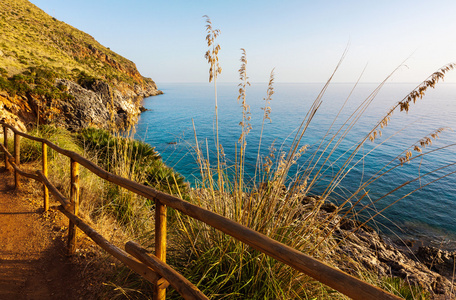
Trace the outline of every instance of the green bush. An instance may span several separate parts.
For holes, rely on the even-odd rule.
[[[80,131],[77,136],[82,146],[86,149],[95,153],[98,158],[98,162],[101,166],[114,173],[130,178],[137,178],[142,183],[166,192],[175,193],[186,190],[185,180],[182,176],[164,164],[160,158],[159,154],[147,143],[118,135],[111,134],[108,130],[88,128]]]
[[[5,77],[8,75],[8,74],[7,70],[1,67],[0,68],[0,76]]]
[[[83,87],[87,89],[91,89],[94,83],[99,79],[90,75],[89,75],[83,71],[81,71],[77,77],[77,83]]]

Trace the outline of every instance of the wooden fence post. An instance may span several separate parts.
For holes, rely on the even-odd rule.
[[[4,141],[4,145],[5,149],[8,149],[8,130],[6,126],[4,125],[3,124]],[[10,167],[7,154],[5,153],[4,152],[5,166],[5,167],[7,171],[10,170]]]
[[[155,254],[158,259],[166,263],[166,243],[167,235],[166,237],[167,231],[167,207],[161,203],[157,198],[155,201],[156,205],[155,212]],[[154,287],[154,299],[165,300],[166,296],[166,288],[161,287],[158,281],[157,281]]]
[[[14,135],[14,153],[15,163],[18,168],[20,165],[20,135],[15,132]],[[18,172],[16,171],[14,172],[15,176],[15,189],[18,189],[20,186],[20,176]]]
[[[48,170],[47,151],[47,147],[46,143],[43,142],[42,145],[42,171],[44,176],[47,177],[48,175]],[[44,183],[43,184],[43,200],[44,212],[47,212],[49,209],[49,194],[48,189]]]
[[[71,158],[71,168],[70,166],[71,180],[70,201],[72,205],[73,211],[72,213],[77,216],[79,209],[79,164]],[[68,241],[68,254],[70,255],[74,254],[76,249],[77,229],[76,225],[71,221],[69,222]]]

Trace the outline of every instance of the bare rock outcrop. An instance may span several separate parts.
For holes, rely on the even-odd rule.
[[[65,79],[56,79],[55,86],[72,96],[64,100],[48,100],[34,94],[10,96],[6,91],[0,91],[0,118],[24,132],[29,124],[52,123],[73,130],[88,127],[106,128],[112,126],[119,128],[126,128],[136,123],[139,115],[143,111],[141,102],[144,97],[157,95],[162,93],[151,79],[144,79],[144,84],[131,86],[120,82],[115,85],[99,80],[84,85]]]
[[[393,276],[402,278],[412,284],[424,287],[431,295],[435,299],[456,299],[456,286],[453,281],[456,252],[451,252],[445,251],[432,247],[420,247],[415,253],[410,250],[406,251],[401,250],[393,244],[385,242],[383,238],[375,231],[367,227],[360,227],[354,221],[348,222],[341,221],[334,234],[346,241],[340,245],[339,252],[350,257],[363,265],[368,269],[375,272],[381,276]]]
[[[62,114],[56,121],[62,125],[67,126],[72,129],[84,128],[89,126],[98,127],[105,127],[110,123],[122,128],[134,123],[140,112],[140,100],[143,99],[130,91],[126,93],[122,94],[119,90],[111,88],[107,83],[100,81],[96,81],[87,88],[65,79],[58,79],[56,82],[57,86],[64,86],[66,90],[73,98],[67,101],[60,103]]]
[[[452,251],[452,252],[428,246],[422,246],[418,248],[416,253],[416,257],[430,269],[443,275],[447,277],[451,277],[455,275],[456,257],[456,251]]]

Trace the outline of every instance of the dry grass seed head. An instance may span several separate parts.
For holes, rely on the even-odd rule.
[[[222,70],[219,64],[218,54],[221,48],[220,45],[216,44],[216,39],[221,33],[219,29],[213,29],[211,19],[206,15],[202,16],[206,19],[206,28],[207,34],[206,38],[207,46],[210,48],[205,52],[205,57],[210,65],[209,76],[209,82],[212,82],[212,80],[217,78],[218,74],[220,74]]]
[[[416,88],[406,96],[403,100],[399,102],[400,111],[408,112],[410,106],[410,102],[415,103],[418,98],[420,99],[424,96],[426,91],[428,87],[434,88],[439,81],[444,79],[445,73],[455,68],[456,64],[454,63],[450,63],[441,68],[437,71],[432,74],[428,79],[424,81]]]
[[[456,68],[456,63],[449,63],[441,68],[435,72],[419,85],[402,100],[397,103],[386,115],[380,122],[379,124],[382,129],[387,126],[393,113],[398,106],[400,109],[400,111],[408,112],[410,108],[410,103],[412,100],[415,105],[417,98],[422,99],[426,91],[429,87],[434,88],[439,81],[444,79],[445,73]],[[374,141],[377,136],[372,132],[369,136],[369,141]]]
[[[443,127],[436,130],[436,131],[432,133],[428,136],[423,137],[417,144],[413,146],[413,151],[420,153],[422,153],[422,148],[432,145],[432,139],[436,140],[439,136],[437,135],[449,128],[445,128]],[[402,166],[404,162],[409,162],[412,156],[412,152],[408,150],[407,152],[406,150],[406,155],[398,158]]]
[[[242,120],[239,124],[242,128],[242,132],[238,142],[245,144],[245,139],[248,134],[252,128],[250,122],[251,118],[250,107],[246,101],[246,87],[250,85],[246,71],[247,61],[246,56],[246,52],[244,48],[241,48],[242,53],[240,61],[241,61],[241,66],[239,70],[239,77],[241,81],[239,85],[239,94],[237,99],[238,103],[241,101],[242,113]]]
[[[265,107],[264,107],[260,109],[264,110],[264,118],[266,121],[266,119],[272,122],[270,115],[272,111],[271,107],[269,106],[272,99],[272,95],[274,94],[274,89],[273,85],[274,81],[274,69],[273,69],[270,74],[267,91],[267,97],[262,99],[265,101],[266,101]]]

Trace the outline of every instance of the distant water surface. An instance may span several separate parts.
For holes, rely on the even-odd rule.
[[[380,222],[376,226],[386,234],[395,235],[409,239],[423,239],[443,248],[456,249],[456,175],[447,173],[455,172],[456,168],[452,166],[425,176],[390,196],[383,196],[403,182],[416,178],[430,171],[456,161],[456,147],[449,147],[428,155],[414,163],[406,164],[387,174],[368,187],[369,197],[368,202],[384,197],[373,206],[379,210],[416,189],[418,190],[385,210],[381,217],[375,218]],[[199,177],[198,169],[195,161],[193,120],[200,145],[207,143],[210,157],[215,158],[215,143],[214,90],[211,84],[163,84],[159,87],[165,95],[146,98],[143,105],[150,110],[143,113],[137,126],[137,137],[155,147],[167,164],[183,175],[192,185]],[[367,142],[357,155],[356,160],[377,146],[365,159],[361,160],[342,181],[339,189],[334,192],[334,202],[346,199],[347,195],[393,159],[396,165],[398,160],[394,160],[401,152],[442,127],[456,128],[456,84],[441,83],[435,90],[430,89],[424,98],[411,107],[408,113],[398,111],[394,113],[389,124],[382,132],[382,137],[373,142]],[[290,84],[280,83],[274,85],[275,93],[270,105],[272,122],[266,121],[262,141],[262,156],[269,153],[268,147],[273,143],[276,149],[287,149],[292,142],[295,133],[324,84]],[[415,88],[416,84],[386,84],[330,160],[331,166],[327,174],[334,174],[342,166],[343,160],[336,160],[354,145],[361,140],[382,117],[394,103],[400,100]],[[238,91],[237,84],[218,84],[219,138],[228,159],[234,158],[235,149],[241,130],[239,125],[243,112],[237,101]],[[355,84],[331,84],[325,94],[322,104],[304,137],[302,144],[309,144],[309,155],[327,131]],[[249,134],[247,149],[247,173],[253,177],[262,120],[267,84],[253,84],[247,90],[247,101],[250,106],[252,130]],[[334,134],[358,105],[370,96],[377,84],[358,84],[330,133]],[[447,129],[423,151],[427,152],[456,142],[456,135],[454,131]],[[304,164],[305,154],[299,162]],[[314,192],[318,194],[318,185]],[[447,176],[437,181],[441,176]]]

